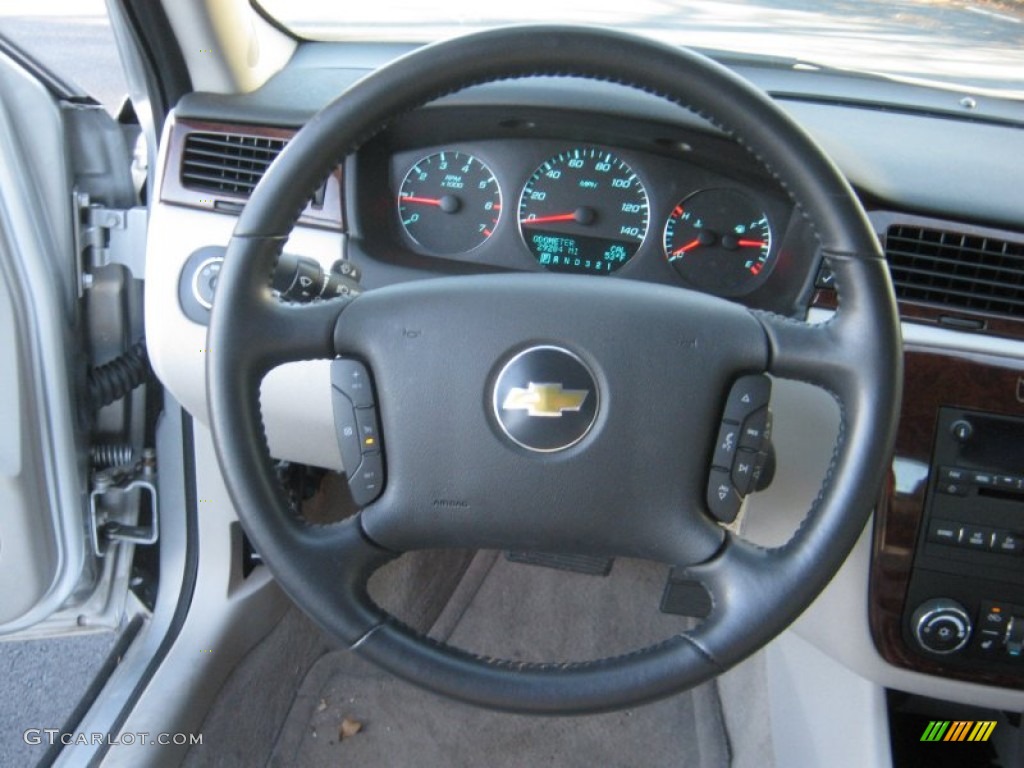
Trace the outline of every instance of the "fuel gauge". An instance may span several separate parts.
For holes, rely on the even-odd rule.
[[[767,276],[773,266],[772,239],[771,227],[766,213],[746,195],[733,189],[719,188],[699,191],[682,200],[672,211],[665,227],[664,248],[668,261],[687,284],[704,291],[726,297],[744,295],[757,287]]]

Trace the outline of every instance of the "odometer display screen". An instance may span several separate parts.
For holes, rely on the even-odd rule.
[[[649,205],[645,188],[630,166],[608,151],[592,147],[569,150],[549,159],[538,167],[524,187],[519,205],[519,224],[524,241],[538,263],[553,271],[593,274],[607,274],[618,270],[637,252],[647,233],[649,217]]]

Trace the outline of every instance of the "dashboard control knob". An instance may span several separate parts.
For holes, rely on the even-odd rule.
[[[965,443],[970,440],[974,430],[972,424],[968,421],[963,419],[959,419],[950,424],[950,432],[957,441],[961,443]]]
[[[918,607],[911,618],[911,626],[915,639],[923,649],[932,653],[945,655],[955,653],[964,648],[970,639],[973,624],[965,608],[955,601],[947,598],[936,598],[925,602]]]
[[[219,274],[223,263],[223,257],[218,255],[210,257],[201,262],[193,274],[191,286],[193,298],[206,310],[211,310]]]

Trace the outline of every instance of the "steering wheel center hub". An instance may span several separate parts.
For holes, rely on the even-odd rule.
[[[595,376],[579,356],[559,346],[546,345],[531,347],[516,354],[502,368],[492,388],[493,415],[501,431],[515,444],[530,451],[548,453],[564,450],[575,445],[585,438],[595,423],[601,404],[600,392]]]

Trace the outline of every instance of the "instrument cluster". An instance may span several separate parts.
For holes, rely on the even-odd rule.
[[[393,156],[391,166],[396,228],[408,248],[421,255],[513,268],[601,275],[621,272],[680,284],[724,297],[742,297],[761,287],[776,268],[792,209],[782,193],[708,169],[707,164],[594,144],[562,145],[554,141],[521,141],[507,140],[402,152]]]

